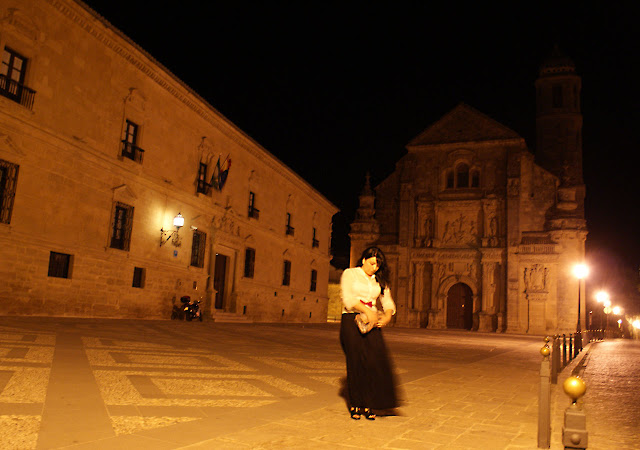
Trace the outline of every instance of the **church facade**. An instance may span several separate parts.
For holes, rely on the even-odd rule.
[[[535,156],[517,133],[467,105],[461,103],[406,145],[408,152],[397,164],[395,171],[372,190],[368,180],[362,193],[356,219],[351,226],[351,265],[368,245],[377,245],[386,252],[392,271],[392,288],[397,307],[396,324],[403,326],[537,334],[575,332],[579,320],[584,328],[585,310],[584,295],[580,298],[578,280],[573,273],[574,266],[584,261],[587,230],[584,215],[585,188],[582,177],[582,159],[580,94],[581,80],[572,61],[555,51],[542,65],[536,82],[537,102],[537,147]]]
[[[216,319],[274,322],[326,322],[332,217],[338,209],[308,183],[220,113],[151,56],[82,2],[71,0],[0,0],[0,242],[0,315],[28,315],[168,319],[182,295],[201,300],[207,315]]]

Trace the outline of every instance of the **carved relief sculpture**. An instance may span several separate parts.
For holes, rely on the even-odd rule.
[[[448,221],[445,224],[444,230],[442,238],[443,243],[449,243],[458,244],[472,241],[475,238],[476,226],[475,222],[462,214],[456,219]]]
[[[540,264],[535,264],[530,268],[525,268],[523,273],[524,275],[525,292],[547,292],[548,269]]]

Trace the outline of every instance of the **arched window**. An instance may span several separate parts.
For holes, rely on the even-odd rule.
[[[446,187],[447,189],[451,189],[454,188],[454,176],[453,171],[449,170],[446,175]]]
[[[469,188],[469,165],[462,163],[457,166],[456,171],[456,188]]]
[[[478,188],[480,185],[480,175],[478,170],[472,170],[471,173],[471,187],[474,188]]]

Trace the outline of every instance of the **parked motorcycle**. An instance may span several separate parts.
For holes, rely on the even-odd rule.
[[[190,321],[197,319],[201,321],[203,320],[200,307],[200,300],[191,301],[190,296],[182,296],[180,300],[182,304],[182,306],[174,305],[171,317],[172,320],[177,319],[181,320],[184,319]]]

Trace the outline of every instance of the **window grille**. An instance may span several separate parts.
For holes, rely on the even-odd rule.
[[[204,267],[204,261],[206,250],[206,233],[198,230],[194,230],[192,244],[191,262],[191,266],[199,267],[200,268]]]
[[[291,261],[287,260],[284,260],[283,274],[283,278],[282,285],[286,286],[290,286],[291,266]]]
[[[130,243],[133,219],[133,207],[119,202],[116,202],[114,206],[114,213],[112,219],[110,246],[112,248],[128,251],[130,247]]]
[[[244,275],[245,278],[254,278],[255,258],[255,249],[251,248],[245,248]]]
[[[17,185],[17,179],[19,166],[4,160],[0,160],[0,223],[10,224],[12,212]]]
[[[69,278],[69,272],[71,260],[71,255],[50,251],[50,257],[48,271],[48,277]]]

